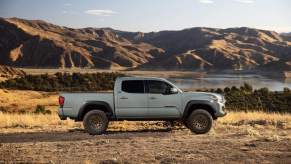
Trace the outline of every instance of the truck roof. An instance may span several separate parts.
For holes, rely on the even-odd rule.
[[[126,76],[124,77],[117,77],[117,79],[122,80],[160,80],[164,81],[165,79],[164,78],[150,77],[144,77],[140,76],[142,77],[136,76]]]

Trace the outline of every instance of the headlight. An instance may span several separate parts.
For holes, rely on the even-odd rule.
[[[225,103],[225,97],[223,96],[221,96],[221,100],[220,101],[221,103]]]
[[[211,99],[214,101],[218,102],[218,98],[215,96],[211,96]]]

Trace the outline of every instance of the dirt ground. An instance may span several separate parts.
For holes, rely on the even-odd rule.
[[[119,122],[111,123],[107,133],[99,136],[91,136],[84,132],[81,123],[76,123],[72,120],[61,121],[58,117],[55,112],[57,108],[57,93],[52,93],[29,91],[7,90],[0,90],[0,105],[9,111],[18,111],[22,110],[33,111],[37,104],[43,105],[48,109],[54,112],[50,115],[41,115],[29,113],[0,113],[0,163],[113,163],[211,163],[291,163],[291,114],[283,114],[256,112],[231,112],[226,116],[217,120],[214,127],[208,134],[202,135],[195,135],[183,126],[175,126],[172,130],[162,122]]]
[[[0,162],[33,162],[56,163],[202,163],[207,163],[211,162],[220,163],[291,163],[291,129],[283,129],[271,127],[242,125],[238,126],[216,125],[208,134],[202,135],[196,135],[183,127],[179,126],[172,129],[163,126],[152,128],[150,126],[133,130],[119,130],[111,127],[106,134],[98,136],[93,136],[89,135],[79,128],[71,129],[64,131],[52,131],[48,132],[44,131],[36,132],[8,133],[0,133]]]

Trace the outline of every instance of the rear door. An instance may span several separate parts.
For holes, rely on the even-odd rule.
[[[173,86],[163,81],[155,80],[147,80],[146,83],[146,90],[148,93],[148,109],[149,117],[152,118],[158,119],[159,118],[180,118],[181,114],[179,109],[181,106],[181,100],[180,93],[170,94],[169,92]]]
[[[115,105],[117,118],[124,118],[122,119],[129,118],[143,118],[147,116],[147,108],[148,102],[147,95],[145,92],[145,84],[144,80],[124,80],[121,82],[121,86],[117,92],[117,102]]]

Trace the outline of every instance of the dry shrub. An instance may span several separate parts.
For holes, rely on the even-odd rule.
[[[253,126],[257,125],[268,126],[273,126],[277,128],[283,128],[281,129],[291,128],[291,114],[274,113],[258,112],[230,112],[229,114],[222,118],[219,118],[218,120],[218,124],[232,125],[236,126],[245,125],[249,125]]]
[[[274,142],[279,141],[283,138],[280,136],[275,134],[264,138],[265,141]]]
[[[247,128],[245,129],[244,130],[244,134],[249,136],[256,137],[261,137],[261,135],[259,131],[252,128]]]
[[[18,114],[14,113],[4,113],[0,112],[0,128],[45,128],[52,129],[56,127],[60,127],[69,128],[77,126],[73,120],[69,120],[61,121],[57,115],[55,114],[48,115],[31,113]]]
[[[291,128],[291,115],[289,114],[268,113],[258,112],[230,112],[227,116],[218,119],[216,123],[217,127],[232,126],[239,126],[241,125],[245,127],[243,133],[247,135],[254,136],[260,136],[259,130],[260,129],[256,127],[262,127],[285,128]],[[48,115],[32,113],[4,113],[0,112],[0,129],[6,128],[11,129],[15,128],[24,129],[31,129],[54,130],[66,130],[74,128],[81,128],[83,123],[77,123],[72,120],[67,120],[63,121],[59,119],[58,115],[55,113]],[[108,130],[119,131],[130,131],[135,130],[139,131],[158,130],[166,130],[170,127],[165,122],[159,121],[139,121],[135,122],[129,121],[125,121],[121,122],[111,122]],[[175,125],[174,129],[183,129],[181,125]]]
[[[37,105],[41,105],[46,107],[46,108],[54,110],[58,108],[58,94],[56,93],[52,93],[42,92],[32,91],[8,90],[0,89],[0,105],[5,111],[3,112],[17,112],[22,111],[31,112],[35,109]]]

